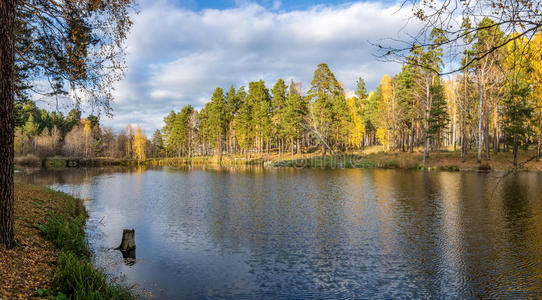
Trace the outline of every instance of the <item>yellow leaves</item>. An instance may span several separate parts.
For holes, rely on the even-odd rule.
[[[81,124],[85,127],[83,127],[83,132],[85,136],[89,136],[91,133],[91,123],[89,119],[85,118],[80,120]]]
[[[380,99],[378,103],[378,119],[377,130],[376,134],[378,140],[388,151],[391,143],[391,129],[393,125],[394,103],[394,92],[391,78],[387,73],[382,79],[380,83],[380,89],[381,95]]]
[[[383,101],[387,104],[390,103],[393,97],[393,89],[390,76],[387,73],[382,79],[380,83],[381,90],[382,96]]]
[[[533,125],[535,133],[540,137],[542,134],[542,130],[541,126],[542,120],[542,33],[537,33],[533,38],[530,43],[528,50],[528,61],[529,75],[527,78],[527,80],[532,87],[533,91],[533,95],[534,101],[533,105],[535,109],[534,110],[534,116],[536,120]]]
[[[388,151],[391,143],[391,130],[390,130],[386,128],[377,128],[376,133],[376,137],[379,143],[385,147]]]
[[[357,101],[360,101],[355,97],[351,97],[347,99],[347,103],[349,111],[350,116],[352,121],[350,129],[349,140],[350,145],[358,145],[362,142],[365,131],[364,121],[361,115],[361,108]]]
[[[133,141],[132,145],[134,154],[134,158],[138,160],[138,162],[146,159],[145,150],[146,138],[144,134],[142,134],[141,128],[138,126],[135,131],[135,135],[133,137]]]
[[[52,213],[66,214],[73,210],[76,199],[64,194],[54,193],[44,187],[15,183],[14,222],[15,237],[20,246],[8,250],[0,249],[0,299],[36,299],[36,292],[39,288],[50,289],[57,258],[57,251],[51,242],[46,240],[40,233],[38,226],[45,223],[48,216]]]

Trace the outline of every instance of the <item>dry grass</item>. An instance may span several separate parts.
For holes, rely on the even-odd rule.
[[[32,154],[28,154],[25,156],[15,157],[14,162],[16,163],[15,164],[23,166],[37,166],[37,167],[41,166],[42,162],[40,158],[37,156]]]
[[[440,153],[431,152],[428,161],[423,165],[423,149],[415,149],[414,153],[402,152],[383,152],[381,146],[368,147],[362,151],[351,151],[333,156],[331,155],[324,156],[318,151],[303,154],[279,153],[275,151],[270,153],[252,154],[250,158],[242,155],[223,155],[221,162],[217,156],[195,157],[190,159],[184,158],[152,159],[146,161],[146,165],[225,165],[223,166],[257,164],[279,166],[314,167],[381,168],[426,168],[446,170],[477,170],[485,165],[489,166],[491,170],[509,170],[513,168],[513,158],[511,152],[500,152],[496,155],[492,154],[490,160],[482,159],[482,164],[477,163],[476,153],[472,152],[467,155],[467,159],[463,162],[458,151],[444,151]],[[524,170],[542,171],[542,163],[533,160],[520,167]],[[535,151],[520,151],[519,158],[519,163],[527,160],[535,155]]]

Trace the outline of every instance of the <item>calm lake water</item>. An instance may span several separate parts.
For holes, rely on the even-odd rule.
[[[141,170],[91,169],[73,169],[58,171],[41,171],[28,175],[17,174],[20,180],[49,186],[87,200],[89,242],[95,253],[95,263],[129,285],[135,284],[152,292],[155,297],[167,299],[239,299],[368,298],[372,299],[405,298],[497,298],[542,297],[542,173],[522,173],[499,180],[495,174],[409,171],[404,170],[314,169],[264,169],[260,168],[212,169],[195,168],[179,169],[162,168]],[[111,249],[119,245],[123,228],[135,228],[137,248],[135,265],[126,264],[120,252]]]

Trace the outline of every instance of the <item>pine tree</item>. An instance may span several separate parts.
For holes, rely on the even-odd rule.
[[[308,98],[310,102],[312,115],[311,116],[313,129],[321,138],[322,152],[325,156],[327,149],[326,145],[334,138],[334,130],[337,124],[337,119],[334,115],[334,109],[337,111],[343,107],[342,105],[338,105],[334,102],[341,101],[340,96],[344,97],[344,93],[343,89],[325,62],[318,65],[311,82],[311,87],[308,92]]]
[[[283,145],[283,140],[285,136],[285,111],[286,93],[287,87],[283,79],[279,79],[274,86],[272,90],[272,119],[273,131],[272,129],[274,139],[280,144],[279,151],[282,151]]]
[[[431,109],[430,110],[429,127],[426,133],[432,138],[433,142],[437,149],[437,153],[440,153],[440,149],[443,137],[443,133],[447,127],[449,123],[449,117],[447,111],[447,105],[444,92],[444,89],[438,77],[434,84],[432,85],[430,90],[432,97]]]
[[[158,152],[157,154],[160,156],[162,155],[162,152],[164,148],[163,136],[160,130],[158,129],[156,129],[153,134],[152,139],[152,144]]]
[[[226,95],[226,139],[227,143],[228,153],[232,154],[231,153],[235,145],[235,138],[234,140],[235,135],[234,120],[238,113],[241,103],[240,98],[239,98],[233,85],[231,85]]]
[[[23,130],[26,135],[30,138],[31,137],[33,137],[39,134],[38,130],[38,126],[34,120],[34,116],[31,114],[28,119],[28,120],[25,124]]]
[[[261,80],[256,82],[250,82],[249,85],[248,101],[252,103],[252,117],[254,128],[254,137],[258,151],[261,153],[263,151],[265,143],[269,144],[269,140],[272,134],[271,107],[271,101],[268,89],[265,87],[265,83]]]
[[[227,105],[222,88],[218,87],[215,90],[211,99],[211,104],[209,114],[209,122],[213,129],[210,133],[212,138],[211,137],[211,142],[219,156],[219,160],[222,157],[223,145],[226,136],[227,126],[227,120],[228,116],[227,109]]]
[[[296,89],[295,84],[292,79],[289,87],[288,96],[285,103],[284,124],[285,136],[290,139],[292,156],[294,151],[294,144],[295,140],[298,140],[297,150],[299,154],[302,152],[301,147],[299,141],[304,131],[304,118],[307,113],[307,106],[305,102],[299,93]]]

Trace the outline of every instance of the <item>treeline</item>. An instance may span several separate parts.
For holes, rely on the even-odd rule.
[[[318,65],[309,89],[304,94],[297,83],[291,82],[288,86],[281,78],[269,90],[263,81],[249,82],[248,92],[244,86],[236,89],[232,85],[226,93],[221,87],[216,88],[210,101],[199,112],[189,105],[176,112],[172,111],[164,120],[165,126],[154,133],[153,144],[166,156],[220,155],[237,153],[249,156],[272,151],[298,153],[320,149],[323,154],[346,151],[379,144],[387,151],[413,152],[418,148],[423,148],[425,161],[431,151],[439,151],[443,147],[453,147],[465,159],[468,152],[476,151],[479,163],[483,158],[487,160],[500,151],[514,151],[514,165],[518,165],[517,152],[535,144],[540,156],[542,113],[542,35],[538,34],[531,40],[519,36],[504,47],[496,47],[507,37],[496,23],[486,17],[477,27],[475,34],[465,36],[467,44],[461,55],[463,73],[455,76],[439,77],[444,68],[443,51],[438,45],[444,43],[443,30],[432,30],[430,47],[415,46],[400,73],[392,77],[385,75],[376,91],[367,93],[362,77],[358,80],[354,94],[348,97],[343,87],[325,63]],[[481,56],[468,65],[469,57]],[[471,26],[466,19],[463,26]]]
[[[81,117],[81,111],[73,108],[66,116],[61,112],[50,112],[44,109],[38,109],[33,101],[27,100],[15,103],[15,155],[24,156],[31,154],[43,158],[59,155],[70,157],[87,158],[101,157],[118,158],[132,158],[141,160],[145,159],[146,155],[159,156],[159,151],[145,136],[139,127],[133,128],[129,125],[123,130],[116,134],[111,128],[101,128],[98,116],[89,115],[86,119]]]

